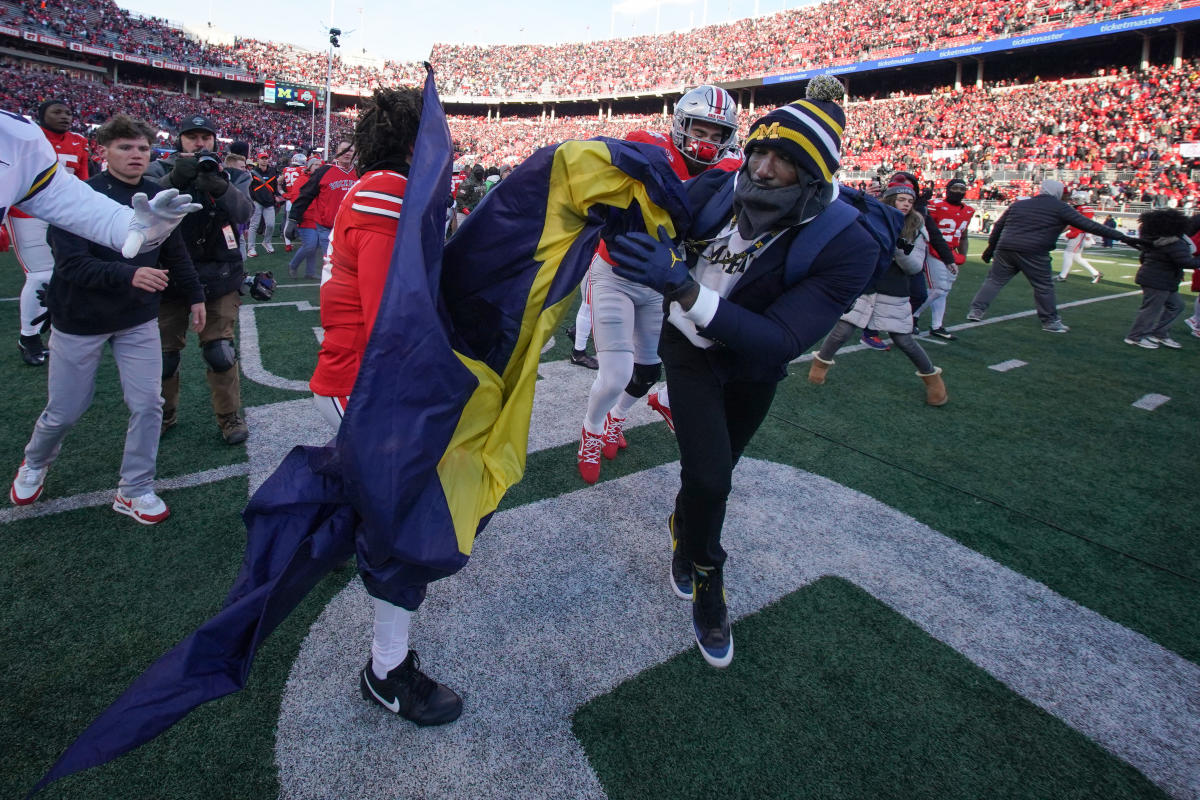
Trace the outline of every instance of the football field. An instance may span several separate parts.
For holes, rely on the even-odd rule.
[[[1200,504],[1195,500],[1200,411],[1200,340],[1175,323],[1182,350],[1141,350],[1121,342],[1139,303],[1132,250],[1091,248],[1087,256],[1106,276],[1096,285],[1077,272],[1056,287],[1068,335],[1043,333],[1023,277],[1008,285],[981,324],[963,320],[987,267],[971,258],[950,298],[947,320],[957,342],[920,340],[943,372],[951,401],[939,409],[923,404],[923,385],[902,353],[846,347],[821,387],[806,382],[807,360],[796,363],[736,473],[724,538],[736,657],[727,671],[710,668],[695,649],[688,606],[670,592],[667,519],[679,477],[673,434],[641,403],[624,450],[589,488],[574,469],[577,438],[592,372],[569,365],[563,333],[543,356],[525,479],[510,491],[460,574],[435,584],[414,622],[412,642],[427,673],[465,693],[464,716],[450,726],[422,730],[361,700],[357,673],[369,655],[371,609],[351,563],[327,577],[262,647],[245,690],[203,707],[139,751],[49,787],[46,798],[708,798],[1200,798]],[[250,441],[230,448],[218,436],[194,336],[185,352],[179,424],[162,438],[158,461],[159,490],[173,516],[149,528],[111,511],[127,417],[110,357],[101,368],[92,407],[68,438],[35,506],[0,508],[0,534],[6,550],[0,617],[0,797],[22,797],[67,746],[142,670],[219,609],[241,561],[245,533],[238,512],[290,447],[330,438],[307,393],[319,334],[319,287],[284,277],[270,302],[244,301],[239,347]],[[0,444],[11,474],[45,400],[45,372],[22,365],[15,347],[20,267],[0,255],[1,392],[10,414]],[[282,252],[247,263],[287,276]]]

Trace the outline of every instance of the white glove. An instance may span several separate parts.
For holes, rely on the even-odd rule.
[[[152,249],[160,245],[188,213],[201,210],[202,206],[191,202],[191,195],[180,194],[177,189],[171,188],[159,192],[151,199],[144,193],[140,192],[134,195],[131,203],[134,215],[122,248],[122,257],[132,258],[142,251]]]

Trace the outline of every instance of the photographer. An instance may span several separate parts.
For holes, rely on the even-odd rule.
[[[213,407],[222,437],[227,444],[240,444],[248,438],[248,430],[241,413],[239,373],[233,335],[240,305],[239,289],[245,276],[236,227],[249,221],[253,210],[246,181],[234,183],[215,152],[216,130],[210,118],[197,114],[183,120],[176,153],[152,165],[147,174],[165,187],[186,187],[203,209],[188,215],[179,227],[204,289],[207,323],[199,335]],[[180,354],[186,343],[188,312],[186,299],[167,290],[161,305],[159,324],[163,353],[163,432],[176,424],[180,391]]]

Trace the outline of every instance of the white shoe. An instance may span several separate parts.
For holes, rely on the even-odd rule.
[[[1153,341],[1150,337],[1146,337],[1138,339],[1128,338],[1128,337],[1124,339],[1124,343],[1131,345],[1138,346],[1147,349],[1158,349],[1159,345],[1156,341]]]
[[[1193,333],[1200,332],[1200,321],[1193,317],[1189,317],[1184,320],[1186,325]]]
[[[29,505],[35,502],[42,492],[44,480],[49,467],[35,468],[31,467],[22,462],[13,482],[10,492],[10,499],[16,505]]]
[[[257,251],[254,249],[249,249],[247,252],[247,257],[250,258],[257,257]]]
[[[130,516],[142,524],[149,525],[158,523],[166,519],[171,514],[168,506],[152,491],[134,498],[126,498],[118,490],[112,507],[115,511]]]
[[[264,251],[268,253],[274,253],[275,251],[274,246],[268,243],[263,243],[262,247],[263,247]]]
[[[1161,337],[1149,336],[1148,339],[1164,347],[1172,349],[1181,349],[1182,345],[1171,337]]]

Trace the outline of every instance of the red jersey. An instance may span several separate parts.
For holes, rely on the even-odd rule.
[[[1084,205],[1076,206],[1076,210],[1077,210],[1086,217],[1090,219],[1094,219],[1094,211],[1090,206]],[[1067,228],[1066,239],[1074,239],[1080,236],[1083,232],[1083,231],[1073,226]]]
[[[451,197],[453,198],[457,197],[457,193],[460,186],[467,178],[467,171],[463,171],[458,173],[452,173],[451,178]]]
[[[317,226],[332,228],[338,210],[343,199],[358,179],[355,169],[345,170],[335,164],[327,164],[318,168],[304,185],[293,205],[301,205],[302,213],[300,227],[312,228]]]
[[[315,394],[332,397],[346,397],[351,393],[381,300],[392,255],[407,179],[394,171],[372,171],[361,180],[342,198],[330,238],[330,249],[320,294],[320,311],[324,336],[310,388]]]
[[[974,208],[966,204],[956,205],[950,203],[943,199],[939,199],[929,202],[927,209],[928,215],[935,221],[942,236],[948,246],[952,250],[956,250],[959,246],[971,220],[975,212]]]
[[[289,165],[285,167],[282,173],[282,183],[284,198],[294,202],[297,198],[300,190],[307,179],[307,170],[302,166]]]
[[[74,175],[81,180],[89,179],[90,151],[87,138],[75,132],[67,131],[60,134],[41,128],[42,133],[54,148],[57,154],[60,166]],[[18,208],[13,208],[8,212],[17,218],[29,218],[33,216],[23,212]]]

